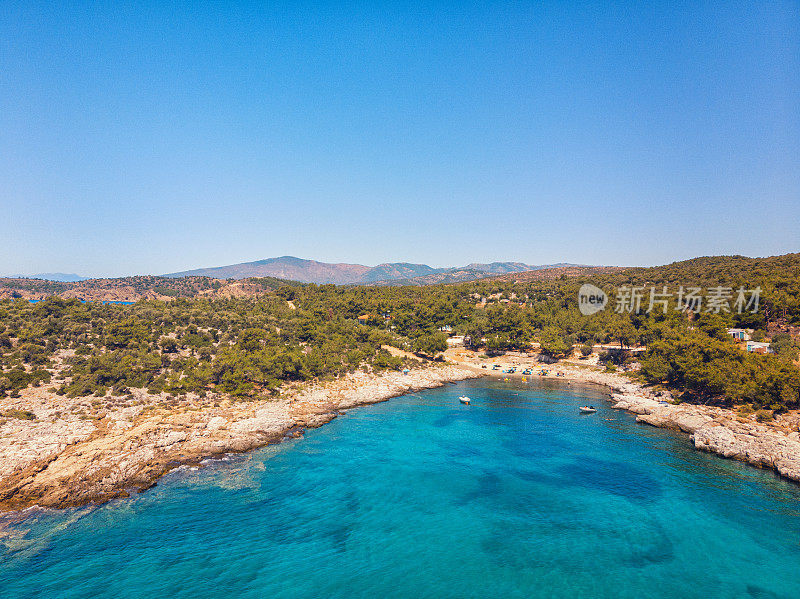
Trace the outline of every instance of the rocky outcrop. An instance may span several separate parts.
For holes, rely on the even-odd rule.
[[[695,447],[701,450],[716,453],[725,457],[740,460],[759,467],[772,468],[786,478],[800,482],[800,414],[783,415],[770,424],[760,424],[753,417],[743,418],[730,409],[674,402],[672,395],[667,391],[646,387],[620,374],[575,366],[562,362],[552,367],[562,380],[594,383],[610,388],[609,400],[614,408],[637,414],[637,422],[688,433]],[[481,371],[480,360],[459,360],[461,365]],[[523,376],[518,373],[514,375],[502,374],[503,377]],[[537,366],[532,362],[526,362],[524,366]],[[459,359],[454,355],[449,355],[451,359]],[[499,373],[490,371],[489,375]]]
[[[439,386],[447,382],[481,375],[452,365],[415,369],[407,375],[395,372],[378,375],[357,372],[330,383],[291,390],[276,399],[247,402],[224,401],[183,405],[172,409],[155,404],[143,407],[140,399],[132,406],[109,410],[92,418],[64,415],[51,404],[65,399],[36,390],[15,402],[36,412],[37,420],[7,420],[0,428],[0,511],[19,509],[31,506],[64,507],[104,501],[148,488],[163,474],[179,465],[199,463],[203,458],[230,452],[243,452],[302,433],[302,429],[319,426],[333,419],[342,409],[379,402],[412,391]]]
[[[766,426],[738,416],[733,411],[715,407],[671,403],[669,394],[664,393],[660,396],[655,396],[648,390],[637,384],[621,380],[606,380],[614,390],[610,398],[614,408],[627,410],[638,415],[636,421],[654,426],[681,431],[689,434],[694,446],[698,449],[718,454],[724,457],[743,461],[755,466],[774,469],[784,477],[800,482],[800,432],[788,430],[781,426]]]

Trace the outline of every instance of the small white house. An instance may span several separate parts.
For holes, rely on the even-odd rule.
[[[747,351],[753,353],[759,353],[763,354],[770,353],[774,353],[770,346],[770,343],[762,342],[751,341],[747,341],[746,348]]]
[[[464,336],[452,336],[446,340],[449,347],[455,347],[464,345]]]
[[[744,329],[735,328],[731,328],[727,330],[728,334],[734,337],[734,339],[741,341],[749,341],[751,338],[748,330]]]

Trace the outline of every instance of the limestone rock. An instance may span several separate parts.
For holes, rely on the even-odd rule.
[[[216,416],[211,418],[207,424],[206,427],[208,430],[215,431],[223,429],[228,425],[228,421],[224,418],[220,416]]]
[[[283,439],[287,433],[301,434],[303,427],[319,426],[336,417],[340,409],[383,401],[411,390],[435,387],[447,382],[482,376],[470,370],[451,366],[414,369],[409,375],[393,372],[377,375],[360,372],[345,376],[332,383],[307,387],[289,392],[284,397],[250,402],[198,402],[187,409],[168,410],[161,407],[162,397],[134,390],[134,402],[116,408],[112,402],[102,407],[103,413],[97,413],[92,398],[67,399],[37,390],[20,399],[0,399],[0,407],[32,410],[37,416],[36,420],[7,419],[0,430],[0,509],[18,509],[37,504],[50,507],[65,507],[126,496],[130,489],[146,489],[166,472],[180,464],[199,462],[203,457],[228,452],[242,452]],[[93,410],[95,415],[88,419],[85,412]],[[144,410],[148,401],[150,412]]]

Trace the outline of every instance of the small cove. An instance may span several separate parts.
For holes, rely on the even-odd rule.
[[[686,435],[636,424],[632,415],[608,408],[601,388],[553,381],[510,382],[482,379],[403,396],[377,405],[355,409],[300,439],[170,473],[154,488],[131,499],[61,512],[37,512],[12,527],[0,546],[0,597],[261,597],[269,595],[289,597],[798,597],[800,586],[800,487],[769,472],[693,450]],[[580,415],[577,407],[589,402],[599,409],[596,414]],[[463,393],[473,398],[470,407],[457,401]]]

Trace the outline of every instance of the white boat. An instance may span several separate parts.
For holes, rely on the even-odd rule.
[[[466,396],[460,396],[459,399],[461,403],[466,404],[470,404],[470,398]]]
[[[590,406],[581,406],[579,409],[581,413],[593,413],[597,411],[594,407]]]

